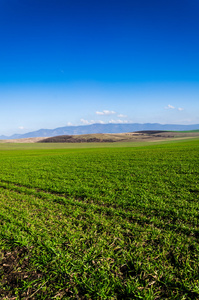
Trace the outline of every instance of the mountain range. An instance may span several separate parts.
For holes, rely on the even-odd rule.
[[[199,124],[189,125],[166,124],[152,123],[146,123],[142,124],[138,123],[130,123],[128,124],[93,124],[89,125],[71,126],[61,127],[53,129],[41,129],[36,131],[30,132],[23,134],[15,134],[11,136],[0,135],[0,139],[18,139],[22,138],[43,137],[50,137],[62,135],[78,135],[82,134],[105,133],[118,133],[133,132],[147,130],[155,130],[176,131],[180,131],[195,130],[199,129]]]

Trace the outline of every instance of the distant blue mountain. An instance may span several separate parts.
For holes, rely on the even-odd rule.
[[[147,123],[143,124],[135,123],[130,124],[97,124],[77,126],[71,126],[61,127],[54,129],[42,129],[35,131],[23,134],[15,134],[11,136],[3,136],[5,135],[0,136],[0,139],[17,139],[21,138],[42,137],[50,137],[62,135],[78,135],[82,134],[105,133],[118,133],[131,132],[147,130],[155,130],[176,131],[180,131],[195,130],[199,129],[199,124],[191,125],[186,125],[166,124],[164,125],[156,123]]]

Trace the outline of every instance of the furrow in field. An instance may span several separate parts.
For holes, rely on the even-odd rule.
[[[114,217],[120,217],[120,223],[124,228],[128,228],[129,224],[135,223],[140,225],[138,226],[153,226],[154,228],[158,228],[162,230],[171,230],[178,233],[180,232],[188,236],[192,235],[192,236],[197,238],[199,235],[199,231],[197,225],[197,221],[190,223],[186,216],[184,221],[182,217],[177,219],[176,215],[171,216],[168,211],[162,209],[157,211],[153,207],[148,210],[142,207],[134,207],[134,209],[129,210],[112,206],[106,203],[95,203],[94,199],[83,199],[71,197],[67,196],[63,194],[59,194],[55,192],[47,192],[41,189],[35,189],[20,185],[16,185],[7,181],[3,181],[5,182],[0,182],[0,187],[6,190],[14,191],[15,192],[21,194],[34,196],[47,201],[52,201],[68,207],[69,205],[74,208],[78,207],[86,211],[88,210],[93,212],[95,214],[106,216],[106,218],[111,219]],[[193,218],[193,211],[192,216]]]

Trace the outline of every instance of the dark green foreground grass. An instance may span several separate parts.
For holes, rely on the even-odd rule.
[[[145,147],[76,149],[33,149],[6,151],[0,151],[0,277],[0,299],[199,299],[199,227],[199,140],[167,144],[159,144]]]

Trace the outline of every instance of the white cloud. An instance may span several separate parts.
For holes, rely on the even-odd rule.
[[[166,109],[175,109],[175,107],[169,104],[167,104],[169,105],[164,108]]]
[[[169,105],[164,108],[166,109],[176,109],[175,107],[169,104]],[[179,111],[183,111],[185,109],[180,107],[178,108],[177,109]]]
[[[114,123],[119,124],[130,123],[126,120],[119,120],[121,119],[115,120],[111,119],[109,122],[110,123]]]
[[[115,111],[103,110],[102,112],[96,111],[96,114],[99,115],[107,115],[116,114],[116,112]]]
[[[99,115],[104,115],[104,113],[102,112],[96,111],[96,114]]]
[[[72,126],[72,124],[73,123],[69,122],[68,121],[67,126]]]
[[[26,129],[22,126],[17,127],[21,130]]]
[[[120,124],[121,123],[130,123],[126,120],[118,120]]]
[[[80,120],[84,125],[88,125],[92,123],[90,122],[89,121],[84,119],[80,119]]]
[[[116,116],[120,117],[118,118],[127,118],[127,115],[120,114]]]
[[[90,121],[83,119],[79,120],[85,125],[98,124],[105,124],[105,122],[101,120],[90,120]]]

